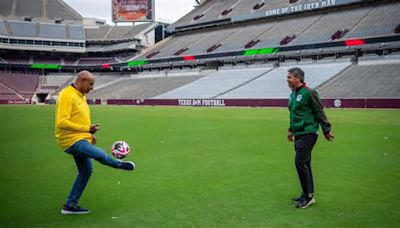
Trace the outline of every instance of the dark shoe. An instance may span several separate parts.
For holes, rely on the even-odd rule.
[[[303,208],[303,209],[308,207],[316,202],[314,198],[314,197],[309,198],[307,195],[306,197],[305,197],[296,204],[296,208]]]
[[[64,205],[63,209],[61,210],[61,214],[65,215],[72,214],[86,214],[90,212],[90,210],[83,208],[77,205],[73,206],[70,206]]]
[[[120,167],[121,169],[130,170],[134,170],[135,168],[135,164],[131,161],[121,161],[121,167]]]
[[[292,201],[297,202],[301,201],[302,199],[306,197],[307,196],[303,193],[298,197],[292,198]]]

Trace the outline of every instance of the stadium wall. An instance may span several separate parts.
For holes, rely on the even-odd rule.
[[[107,105],[123,105],[146,106],[181,106],[204,107],[287,107],[287,99],[108,99],[106,102]],[[324,106],[328,108],[363,108],[400,109],[400,99],[322,99]],[[18,100],[14,99],[0,99],[0,105],[15,104],[32,104],[30,100],[26,100],[22,99]],[[102,101],[99,99],[88,99],[87,102],[91,105],[101,105]],[[46,101],[46,104],[54,104],[54,101]]]
[[[287,107],[287,99],[110,99],[105,102],[109,105],[125,105],[148,106],[192,106],[215,107]],[[330,108],[383,108],[400,109],[400,99],[322,99],[324,106]]]

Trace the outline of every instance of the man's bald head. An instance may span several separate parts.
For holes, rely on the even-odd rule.
[[[90,72],[86,70],[83,70],[78,73],[74,84],[76,89],[82,93],[85,94],[92,90],[93,90],[94,80],[95,82],[95,76]]]

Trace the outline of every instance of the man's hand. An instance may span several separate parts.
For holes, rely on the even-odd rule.
[[[324,134],[324,135],[326,139],[326,140],[331,141],[335,140],[334,139],[334,136],[332,132],[330,131]]]
[[[100,130],[100,125],[98,124],[93,124],[90,126],[90,130],[89,133],[94,134],[99,130]]]
[[[94,145],[97,143],[97,140],[94,134],[90,135],[92,136],[91,144]]]
[[[287,138],[288,142],[293,142],[294,140],[294,136],[292,132],[290,131],[288,131]]]

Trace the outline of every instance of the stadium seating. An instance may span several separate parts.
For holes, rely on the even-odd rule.
[[[28,37],[38,38],[55,39],[67,40],[71,39],[76,40],[84,40],[83,25],[69,25],[61,24],[39,23],[33,22],[17,21],[9,20],[7,21],[0,21],[0,34],[9,35],[7,27],[9,26],[10,30],[10,35],[17,37],[27,38]]]
[[[66,84],[67,81],[72,80],[70,79],[74,76],[68,75],[51,75],[47,76],[40,76],[39,79],[39,84],[37,89],[37,93],[48,93],[46,94],[52,93],[60,87]]]
[[[225,51],[240,50],[244,49],[246,44],[253,40],[258,40],[261,35],[267,31],[276,24],[275,22],[271,22],[269,23],[265,23],[261,24],[259,23],[251,24],[246,26],[240,27],[240,29],[230,36],[221,42],[222,46],[218,49],[219,53],[221,51]]]
[[[145,23],[134,26],[115,26],[83,27],[81,16],[62,0],[1,0],[0,5],[0,27],[1,45],[7,46],[5,50],[1,50],[0,64],[6,69],[10,67],[31,69],[31,64],[59,64],[64,66],[51,76],[41,76],[25,74],[0,73],[0,99],[30,99],[35,92],[56,95],[73,81],[72,71],[87,68],[101,73],[96,80],[94,91],[88,94],[88,98],[113,99],[215,99],[266,99],[271,98],[286,99],[291,91],[287,88],[286,75],[289,68],[299,66],[305,71],[307,85],[317,89],[323,98],[400,98],[398,77],[400,62],[380,56],[376,57],[375,53],[384,55],[397,50],[386,49],[387,43],[374,42],[384,51],[371,48],[366,51],[342,45],[339,53],[336,45],[343,42],[329,43],[353,38],[391,38],[400,31],[400,3],[395,1],[386,1],[356,2],[346,6],[339,4],[336,8],[304,11],[290,15],[262,18],[258,16],[268,15],[268,10],[314,2],[322,3],[318,0],[300,0],[292,2],[287,0],[207,0],[172,25],[177,33],[136,55],[143,45],[138,38],[156,23]],[[138,68],[128,67],[124,60],[148,60]],[[64,50],[51,48],[58,45],[68,48],[80,48],[64,55]],[[13,46],[20,50],[23,45],[32,47],[29,51],[8,51]],[[191,61],[182,61],[181,58],[169,59],[179,56],[190,56],[195,55]],[[267,53],[269,47],[282,47],[276,53]],[[380,76],[379,85],[373,84],[377,74]],[[108,69],[101,64],[118,64]],[[216,66],[226,63],[215,70],[205,70]],[[328,43],[320,49],[318,43]],[[372,56],[358,57],[366,53]],[[242,50],[251,50],[242,55]],[[253,18],[258,20],[240,21]],[[228,52],[236,52],[233,56]],[[343,55],[348,57],[339,59]]]
[[[234,7],[234,11],[232,11],[232,16],[250,14],[258,10],[265,10],[267,6],[268,7],[269,7],[268,4],[265,4],[266,1],[254,0],[246,0],[248,1],[241,0],[243,1],[239,1],[237,5]],[[258,4],[263,7],[261,7],[257,9],[253,8]],[[264,5],[260,5],[262,4],[263,1],[264,3]]]
[[[258,39],[261,41],[253,47],[256,48],[261,48],[275,46],[279,46],[282,39],[287,36],[293,35],[298,36],[302,33],[313,24],[320,19],[322,15],[314,15],[310,16],[306,16],[298,18],[283,19],[264,32]]]
[[[359,9],[352,9],[351,11],[345,10],[338,12],[334,12],[326,14],[321,17],[310,27],[291,43],[294,45],[298,44],[315,43],[327,42],[331,41],[331,37],[337,30],[342,29],[348,29],[353,28],[355,24],[365,17],[371,9],[371,7],[367,7]]]
[[[400,60],[398,63],[386,64],[385,61],[373,62],[366,61],[357,65],[353,65],[333,78],[333,79],[322,85],[318,89],[320,92],[321,97],[326,98],[400,98]]]
[[[66,26],[63,24],[48,24],[42,23],[44,24],[40,24],[40,31],[39,36],[42,37],[50,38],[67,39],[66,33]]]
[[[37,24],[32,22],[13,21],[8,21],[8,23],[11,29],[12,35],[16,36],[25,37],[36,37],[37,35]]]
[[[129,38],[125,36],[131,29],[132,31],[133,26],[112,26],[110,31],[105,38],[106,39],[120,39]]]
[[[186,84],[198,79],[202,77],[202,75],[195,76],[191,76],[169,77],[159,77],[137,78],[125,78],[117,80],[113,83],[95,90],[88,94],[88,98],[113,99],[139,99],[150,98]]]
[[[6,86],[0,81],[0,100],[5,99],[22,99],[23,97],[18,95],[18,94],[10,89]]]
[[[221,70],[207,75],[207,76],[181,87],[155,97],[154,98],[170,99],[185,98],[212,98],[233,88],[237,87],[262,75],[270,71],[273,68],[267,67],[261,67],[263,68],[245,69],[241,69]]]
[[[201,15],[201,12],[206,11],[204,10],[209,9],[212,4],[214,4],[215,0],[211,0],[207,1],[203,4],[199,6],[194,10],[193,10],[181,18],[176,22],[172,25],[175,26],[181,26],[186,25],[191,23],[196,16]]]
[[[305,81],[309,87],[314,88],[333,77],[351,64],[350,61],[338,63],[312,64],[291,65],[279,67],[257,79],[246,84],[236,89],[217,97],[220,98],[249,98],[253,99],[278,98],[288,98],[291,91],[288,87],[286,78],[288,69],[297,66],[301,67],[305,73]]]
[[[38,85],[39,76],[37,75],[25,74],[20,74],[8,73],[2,72],[4,73],[0,73],[0,82],[4,85],[10,88],[15,91],[21,96],[22,96],[27,99],[30,99],[35,92],[36,89]]]
[[[80,40],[85,39],[83,27],[79,25],[69,25],[69,37],[67,37],[67,38]]]
[[[199,6],[188,14],[183,17],[172,25],[175,27],[190,25],[212,21],[244,15],[249,14],[256,12],[260,12],[268,8],[272,9],[276,8],[280,8],[289,5],[288,1],[279,1],[275,0],[271,1],[251,0],[230,1],[228,0],[210,0]],[[266,3],[256,10],[255,8],[256,5],[263,2]],[[224,16],[223,14],[225,10],[230,12]]]
[[[388,35],[394,34],[394,30],[397,25],[399,25],[400,17],[400,4],[398,1],[397,3],[382,5],[374,7],[364,19],[359,23],[348,33],[346,37],[358,38],[363,37],[379,36]]]
[[[277,19],[243,23],[238,25],[222,26],[215,28],[204,29],[188,32],[178,33],[168,41],[157,47],[150,49],[135,58],[138,59],[149,58],[153,59],[171,57],[178,55],[196,55],[208,53],[216,53],[229,51],[242,50],[248,48],[257,48],[274,47],[284,45],[297,45],[330,42],[334,39],[344,39],[358,37],[383,36],[393,34],[396,27],[399,23],[400,17],[400,3],[387,4],[370,6],[352,7],[338,11],[328,12],[321,12],[307,15],[283,17]],[[221,0],[210,0],[180,19],[174,26],[181,25],[187,23],[200,23],[201,20],[206,20],[217,17],[215,13],[220,11],[221,5],[228,9],[231,4]],[[289,3],[287,1],[266,1],[263,10],[279,7]],[[194,22],[187,19],[197,13],[201,11],[204,16]],[[232,14],[243,4],[248,6],[253,3],[248,4],[239,0],[233,8]],[[301,2],[314,2],[310,0]],[[240,8],[242,13],[244,8]]]
[[[106,36],[112,28],[111,26],[101,26],[97,28],[85,28],[85,36],[87,40],[100,40],[105,39]]]
[[[89,40],[122,40],[131,38],[135,38],[138,34],[142,32],[148,28],[152,26],[156,23],[144,23],[139,25],[131,26],[102,26],[91,28],[92,27],[85,28],[86,39]]]
[[[61,86],[72,77],[74,76],[68,75],[51,75],[49,76],[41,76],[42,82],[42,86],[50,86],[57,87],[57,88]]]

